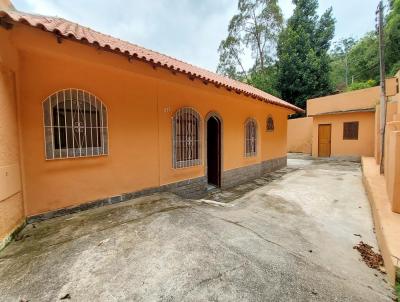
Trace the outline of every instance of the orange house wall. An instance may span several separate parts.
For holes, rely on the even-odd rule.
[[[311,154],[312,152],[312,143],[313,121],[313,117],[303,117],[305,118],[290,119],[287,124],[288,124],[287,134],[288,142],[288,152],[298,153]]]
[[[195,108],[203,118],[211,111],[217,111],[223,118],[223,170],[237,168],[286,155],[287,116],[291,111],[255,100],[211,85],[206,85],[197,80],[191,81],[186,77],[160,68],[154,69],[149,65],[136,60],[131,63],[123,56],[112,54],[70,41],[57,44],[54,36],[22,25],[18,25],[13,29],[15,42],[21,51],[20,68],[20,114],[24,159],[24,176],[26,211],[29,216],[110,196],[157,186],[205,175],[204,152],[203,148],[203,165],[182,169],[172,169],[172,141],[171,136],[172,114],[184,105]],[[101,157],[45,161],[42,101],[54,92],[66,88],[77,88],[87,90],[101,99],[107,105],[109,128],[109,155]],[[253,158],[244,158],[244,122],[249,117],[254,117],[258,123],[259,146],[257,156]],[[266,117],[270,114],[275,118],[275,132],[265,132]],[[204,121],[202,131],[204,143]]]
[[[17,110],[15,74],[18,69],[18,54],[10,40],[10,33],[0,29],[0,39],[1,43],[0,52],[0,145],[0,249],[6,242],[2,240],[6,238],[25,220],[22,193],[19,148],[19,141],[17,115]]]
[[[374,156],[374,142],[375,136],[374,132],[375,126],[375,112],[363,112],[361,113],[353,113],[332,115],[314,116],[313,129],[313,136],[312,154],[314,157],[318,157],[318,126],[321,124],[331,124],[331,156]],[[358,140],[343,140],[343,122],[359,121],[359,131]]]

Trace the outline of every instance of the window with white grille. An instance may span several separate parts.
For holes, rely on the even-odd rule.
[[[107,112],[106,108],[102,102],[95,96],[83,90],[73,89],[66,89],[55,93],[46,99],[43,103],[45,144],[46,159],[54,159],[84,157],[99,156],[108,154],[108,135]]]
[[[201,119],[199,113],[193,109],[184,107],[177,111],[173,117],[173,168],[182,168],[194,166],[201,164]]]
[[[248,157],[255,156],[257,152],[257,128],[256,121],[253,119],[248,119],[245,124],[245,156]]]

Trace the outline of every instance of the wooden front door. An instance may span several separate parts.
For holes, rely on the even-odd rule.
[[[325,125],[319,125],[318,134],[318,156],[321,157],[330,157],[331,153],[331,127],[330,123]]]

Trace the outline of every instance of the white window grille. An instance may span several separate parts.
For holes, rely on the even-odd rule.
[[[46,159],[55,159],[99,156],[108,154],[108,134],[107,111],[103,103],[95,96],[83,90],[75,89],[65,89],[55,93],[46,99],[43,103],[44,123],[45,147]]]
[[[194,110],[195,109],[185,107],[176,112],[173,117],[173,126],[172,124],[173,132],[173,168],[182,168],[194,166],[201,164],[201,119],[199,113]]]
[[[256,121],[253,119],[248,119],[245,123],[245,156],[248,157],[255,156],[257,152],[257,128]]]

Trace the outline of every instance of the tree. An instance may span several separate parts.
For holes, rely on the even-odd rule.
[[[385,61],[387,69],[390,75],[394,75],[398,71],[400,67],[400,0],[390,0],[390,11],[386,19],[385,32],[385,41],[386,47],[385,54]]]
[[[348,68],[349,78],[355,81],[347,88],[351,90],[366,88],[373,84],[378,86],[379,80],[379,46],[376,32],[369,32],[352,45],[348,51],[347,60],[348,58]],[[391,0],[389,3],[389,12],[385,19],[385,64],[387,75],[392,77],[400,68],[400,0]],[[342,84],[341,76],[343,73],[343,61],[342,63],[343,54],[335,48],[331,54],[331,79],[339,90],[345,90]]]
[[[242,63],[241,57],[244,51],[240,41],[230,33],[226,39],[221,42],[218,50],[220,54],[219,64],[217,68],[217,72],[225,75],[231,78],[238,80],[242,80],[247,77],[247,73]]]
[[[257,78],[252,81],[259,83],[258,78],[271,66],[274,59],[277,40],[282,27],[283,21],[282,13],[278,5],[277,0],[238,0],[238,14],[234,15],[229,24],[227,38],[221,42],[218,50],[220,55],[219,63],[217,72],[242,81],[251,81],[252,75]],[[243,59],[246,54],[246,50],[251,52],[253,60],[253,65],[251,69],[247,70],[243,63]]]
[[[330,79],[330,59],[328,53],[334,33],[334,20],[332,16],[332,8],[329,9],[319,18],[316,12],[318,5],[317,0],[293,0],[295,7],[293,14],[289,19],[287,26],[280,35],[277,48],[278,62],[277,67],[278,71],[277,80],[277,87],[281,94],[282,98],[299,107],[305,108],[306,100],[311,97],[316,97],[328,94],[333,91]]]
[[[343,44],[343,41],[339,41],[333,49],[330,55],[331,57],[331,71],[330,73],[331,79],[337,90],[341,91],[361,89],[369,87],[368,85],[372,83],[379,83],[379,48],[377,36],[375,32],[369,32],[359,40],[348,43],[349,39],[345,39],[347,45]],[[347,71],[348,77],[347,86],[345,79],[346,69]]]
[[[331,60],[330,65],[330,79],[335,89],[341,91],[348,87],[349,83],[351,80],[350,70],[349,53],[352,47],[355,45],[356,41],[352,38],[344,38],[334,43],[333,49],[331,50],[330,55]]]
[[[351,62],[350,71],[351,75],[356,82],[361,82],[369,80],[374,80],[379,81],[379,48],[377,36],[375,32],[369,32],[354,45],[351,49],[349,53],[349,61]]]
[[[280,92],[276,89],[277,85],[277,69],[275,64],[268,67],[264,68],[261,70],[256,71],[252,70],[250,72],[250,76],[247,83],[263,91],[267,92],[271,94],[279,97],[280,96]]]

